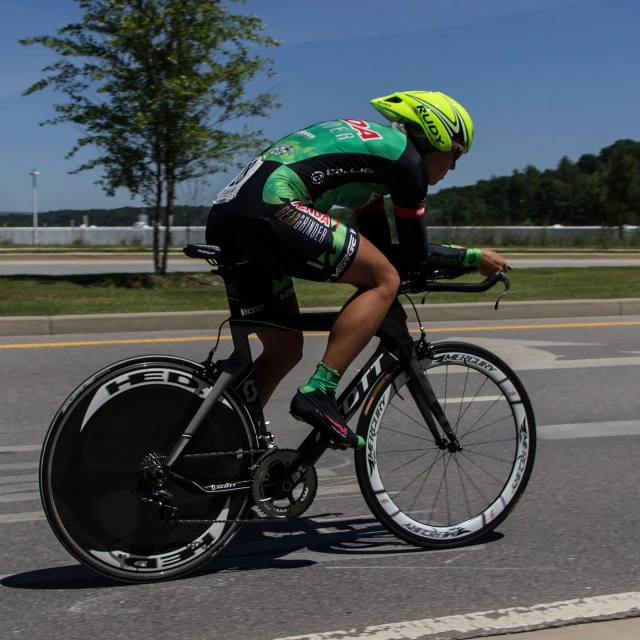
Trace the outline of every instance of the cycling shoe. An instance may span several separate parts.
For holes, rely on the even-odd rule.
[[[344,420],[339,411],[333,391],[323,392],[317,389],[307,393],[303,393],[298,390],[291,403],[290,412],[293,417],[306,423],[328,436],[331,441],[342,448],[349,448],[360,449],[366,445],[363,438],[355,434],[344,424]]]

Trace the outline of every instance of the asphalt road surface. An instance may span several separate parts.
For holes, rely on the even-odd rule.
[[[539,427],[538,454],[531,483],[516,510],[483,542],[456,550],[422,551],[400,543],[374,520],[359,493],[350,453],[329,451],[318,464],[320,492],[307,514],[295,521],[246,525],[221,556],[193,575],[170,583],[129,586],[100,577],[77,563],[61,546],[45,522],[38,497],[37,474],[39,450],[50,420],[69,392],[92,372],[113,361],[138,354],[168,353],[202,361],[214,337],[203,333],[127,334],[0,338],[0,624],[2,638],[59,639],[163,638],[196,640],[355,639],[428,638],[451,639],[477,637],[481,618],[490,623],[508,618],[507,630],[545,623],[543,603],[553,603],[564,623],[600,615],[626,615],[639,604],[638,501],[640,441],[639,397],[640,377],[639,317],[608,318],[439,324],[429,338],[472,341],[500,354],[519,373],[531,396]],[[307,431],[288,415],[288,403],[297,385],[306,380],[321,357],[326,337],[307,336],[305,359],[276,392],[265,413],[281,447],[295,447]],[[225,335],[218,352],[222,357],[230,352],[230,342]]]
[[[68,275],[114,273],[153,273],[152,257],[134,257],[124,254],[120,256],[111,255],[102,259],[96,256],[89,257],[66,258],[61,254],[48,258],[23,256],[19,259],[6,255],[0,257],[0,275]],[[640,266],[640,253],[638,254],[590,254],[586,256],[557,254],[553,255],[537,254],[533,255],[517,254],[505,254],[511,266],[515,268],[552,267],[629,266]],[[206,272],[211,270],[205,262],[183,258],[178,255],[169,258],[169,272]]]

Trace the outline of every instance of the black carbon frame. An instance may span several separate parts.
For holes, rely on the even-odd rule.
[[[305,312],[262,320],[232,316],[229,322],[234,349],[229,358],[215,363],[215,381],[211,391],[167,458],[166,467],[170,469],[204,420],[209,411],[228,386],[232,387],[244,403],[253,423],[259,442],[266,446],[270,438],[257,390],[249,337],[252,333],[268,331],[329,331],[338,316],[339,312]],[[420,370],[415,344],[410,335],[407,325],[407,315],[397,299],[387,313],[375,335],[380,338],[379,346],[367,362],[339,396],[338,405],[347,422],[352,418],[375,389],[380,380],[389,372],[399,366],[406,370],[412,382],[411,388],[419,408],[437,443],[442,439],[433,416],[434,409],[440,423],[443,413],[431,405],[435,398]],[[312,431],[299,448],[310,467],[325,452],[327,444],[319,439],[317,432]],[[444,430],[448,426],[445,419]]]

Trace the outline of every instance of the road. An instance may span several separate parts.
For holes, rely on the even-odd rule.
[[[359,494],[349,453],[330,451],[319,463],[320,493],[305,517],[286,523],[263,523],[243,528],[221,558],[181,581],[152,585],[122,585],[98,576],[81,566],[63,550],[43,518],[37,492],[38,453],[50,419],[71,389],[99,367],[122,358],[143,353],[170,353],[198,360],[207,352],[213,336],[200,332],[0,338],[0,531],[0,613],[4,638],[104,640],[122,636],[132,639],[249,640],[344,638],[476,638],[478,629],[507,618],[505,630],[540,624],[565,623],[603,614],[640,612],[637,497],[640,480],[640,420],[637,413],[640,382],[639,315],[624,318],[590,318],[430,325],[430,338],[473,341],[498,353],[518,371],[531,396],[539,425],[538,455],[533,477],[520,504],[494,534],[480,544],[456,550],[420,551],[399,543],[375,522]],[[287,414],[288,403],[297,384],[305,380],[321,357],[326,337],[307,336],[305,359],[277,391],[266,412],[281,447],[295,447],[306,431]],[[552,623],[541,603],[557,603]],[[222,336],[220,356],[230,353],[229,337]]]
[[[97,256],[86,256],[66,257],[62,254],[51,254],[47,257],[39,256],[17,256],[10,254],[0,255],[0,275],[68,275],[110,273],[153,273],[152,259],[148,256],[132,256],[128,254]],[[584,255],[572,254],[504,254],[513,268],[553,267],[630,266],[640,266],[640,253],[636,254],[590,254]],[[169,257],[169,272],[206,272],[210,270],[206,263],[177,256]]]

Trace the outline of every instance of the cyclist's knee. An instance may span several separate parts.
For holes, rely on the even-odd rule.
[[[382,275],[383,287],[390,296],[395,297],[401,282],[398,272],[392,264],[388,262]]]
[[[396,269],[389,262],[376,264],[372,272],[371,277],[372,286],[369,288],[378,290],[380,294],[386,298],[393,299],[397,294],[398,289],[400,285],[400,277]]]

